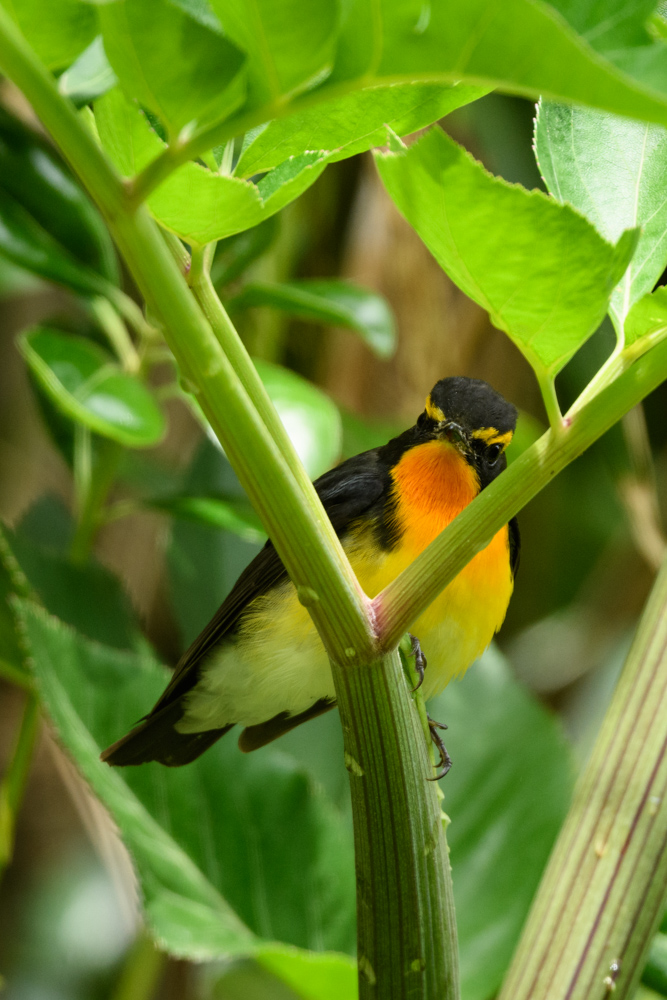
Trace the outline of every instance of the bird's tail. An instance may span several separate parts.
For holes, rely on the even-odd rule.
[[[151,761],[157,761],[167,766],[177,767],[190,763],[198,757],[231,728],[231,725],[198,733],[179,733],[174,726],[182,716],[180,701],[176,700],[151,714],[127,734],[102,752],[101,759],[114,766],[136,765]]]

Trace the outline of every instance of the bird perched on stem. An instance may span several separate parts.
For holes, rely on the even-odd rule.
[[[173,767],[191,762],[236,724],[243,727],[238,743],[243,751],[255,750],[302,723],[334,707],[335,693],[328,657],[307,611],[303,606],[270,540],[242,574],[208,625],[182,657],[167,688],[150,713],[133,730],[101,754],[112,765],[132,765],[154,760]],[[373,598],[406,567],[506,466],[505,450],[515,431],[517,410],[484,381],[454,376],[437,382],[414,426],[382,446],[352,457],[316,480],[315,487],[364,591]],[[454,677],[462,674],[487,646],[505,618],[519,557],[519,533],[514,519],[477,554],[412,626],[430,663],[424,678],[424,696],[436,695]]]

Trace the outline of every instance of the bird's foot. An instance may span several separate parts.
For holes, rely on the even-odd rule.
[[[438,730],[447,730],[447,725],[436,721],[427,715],[431,739],[437,748],[440,755],[440,758],[436,766],[440,769],[436,775],[427,779],[431,781],[439,780],[447,774],[452,765],[452,761],[441,737]]]
[[[425,670],[427,665],[427,660],[421,648],[419,639],[411,633],[409,633],[415,664],[415,668],[419,679],[417,684],[413,689],[413,693],[419,689],[423,683]]]

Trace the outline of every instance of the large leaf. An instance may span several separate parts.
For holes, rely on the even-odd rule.
[[[618,19],[619,28],[613,43],[618,50],[625,46],[639,57],[624,61],[636,76],[628,76],[594,50],[551,5],[526,0],[457,0],[425,7],[420,0],[411,0],[400,4],[387,0],[382,5],[383,17],[366,24],[366,33],[356,40],[351,31],[352,45],[362,43],[368,52],[370,32],[374,32],[374,49],[383,49],[376,72],[378,77],[412,76],[494,86],[511,92],[577,101],[620,114],[667,124],[664,94],[650,90],[660,81],[649,60],[644,66],[645,47],[636,44],[638,30],[646,37],[644,28],[646,4],[622,4],[630,16]],[[585,29],[590,39],[604,31],[608,21],[608,4],[584,4],[571,0],[569,8],[584,11]],[[352,7],[366,12],[366,0],[361,0]],[[350,61],[358,73],[359,59]],[[349,61],[349,54],[341,51],[341,58]]]
[[[271,306],[298,317],[315,322],[342,326],[355,330],[378,357],[385,359],[391,357],[395,351],[397,338],[394,317],[384,297],[360,287],[340,280],[304,280],[281,283],[251,283],[246,285],[239,294],[227,303],[231,310],[260,306]]]
[[[610,312],[616,326],[621,332],[628,312],[635,302],[652,289],[667,263],[667,130],[659,126],[626,119],[592,109],[541,102],[535,126],[535,148],[540,169],[549,190],[559,201],[569,203],[590,220],[605,239],[614,243],[627,228],[642,227],[637,248],[626,272],[611,298]]]
[[[235,110],[245,99],[244,54],[218,31],[199,23],[168,0],[118,0],[99,6],[99,14],[107,56],[126,93],[158,116],[174,139],[182,127],[191,122],[203,127],[222,119]]]
[[[3,5],[14,18],[23,33],[42,61],[51,69],[60,69],[72,63],[94,38],[97,25],[95,7],[77,0],[50,0],[46,3],[41,0],[3,0]]]
[[[94,790],[111,811],[133,855],[140,876],[148,921],[159,942],[175,954],[195,958],[251,952],[259,945],[253,935],[313,947],[353,948],[354,937],[354,881],[352,852],[332,808],[315,790],[305,774],[277,752],[269,759],[242,755],[231,736],[187,768],[169,769],[155,764],[115,771],[99,761],[99,750],[129,728],[161,692],[168,674],[151,660],[92,643],[27,602],[20,607],[40,691],[60,738]]]
[[[425,83],[410,83],[373,87],[353,92],[337,100],[324,102],[316,108],[273,121],[257,130],[245,147],[234,172],[238,176],[245,177],[274,167],[289,157],[307,150],[327,150],[330,163],[386,143],[388,125],[395,134],[402,136],[426,126],[448,114],[455,109],[484,95],[488,89],[457,84],[453,86]]]
[[[338,6],[334,0],[212,0],[212,5],[227,35],[249,55],[249,77],[252,103],[274,100],[281,96],[304,90],[325,78],[333,63]]]
[[[486,309],[495,325],[506,331],[538,372],[555,375],[598,326],[606,312],[612,291],[627,267],[638,235],[626,232],[615,247],[606,242],[586,219],[536,190],[531,192],[492,176],[437,126],[405,151],[375,155],[380,175],[395,203],[451,278],[467,294]]]
[[[95,432],[129,447],[146,447],[156,444],[163,436],[165,429],[164,416],[150,392],[139,379],[123,372],[106,351],[87,340],[44,327],[36,327],[19,337],[19,346],[30,369],[52,401],[65,415]]]
[[[257,225],[281,209],[313,183],[325,168],[327,159],[318,151],[291,158],[264,176],[258,184],[213,172],[200,164],[188,162],[172,174],[148,199],[149,208],[160,223],[187,241],[202,244],[226,237]],[[123,175],[132,176],[166,148],[142,113],[115,89],[96,102],[95,110],[101,141]]]

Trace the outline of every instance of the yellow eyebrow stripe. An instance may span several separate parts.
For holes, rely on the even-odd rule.
[[[430,395],[426,398],[425,409],[429,418],[433,419],[435,421],[440,422],[445,420],[445,415],[441,409],[433,404]]]
[[[494,444],[499,444],[505,449],[512,439],[513,435],[512,431],[505,432],[504,434],[500,434],[497,428],[493,427],[482,428],[473,432],[471,437],[481,440],[487,445]]]

